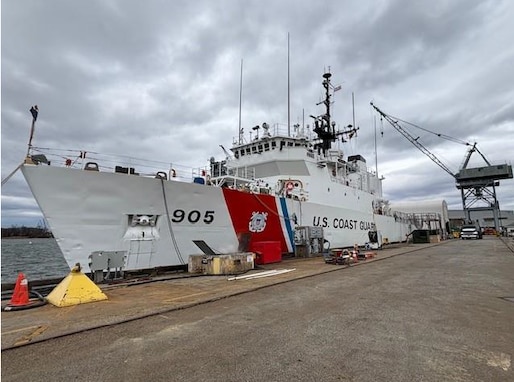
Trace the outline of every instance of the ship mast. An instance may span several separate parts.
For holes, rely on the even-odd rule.
[[[288,137],[290,137],[291,136],[290,131],[290,51],[289,38],[289,34],[288,32],[287,39],[287,93],[288,113]]]
[[[330,83],[331,73],[328,72],[322,75],[324,79],[322,83],[325,90],[325,100],[317,104],[323,103],[325,105],[326,111],[323,115],[317,117],[311,116],[315,120],[314,122],[315,126],[313,130],[318,136],[318,137],[322,142],[318,145],[318,149],[321,149],[324,153],[331,148],[331,143],[335,141],[336,137],[335,130],[335,126],[331,126],[330,105]]]
[[[243,142],[243,133],[241,125],[241,119],[242,99],[242,91],[243,71],[243,59],[241,59],[240,81],[239,108],[239,115],[238,136],[238,143],[240,146]]]
[[[332,142],[335,142],[340,136],[347,135],[351,138],[356,133],[358,129],[351,125],[347,126],[348,130],[339,131],[335,132],[335,122],[331,122],[330,107],[331,102],[330,99],[330,90],[332,87],[330,80],[332,74],[328,72],[322,75],[324,79],[322,83],[325,90],[325,100],[318,103],[317,105],[324,104],[326,109],[325,114],[317,117],[310,115],[314,120],[314,127],[313,131],[317,134],[318,138],[322,142],[314,146],[321,152],[324,154],[332,147]],[[339,86],[334,90],[339,90],[341,86]]]
[[[327,72],[322,77],[326,79],[323,81],[323,85],[325,88],[325,100],[324,102],[326,107],[326,111],[325,118],[327,127],[327,131],[330,131],[330,124],[331,120],[330,111],[330,83],[331,73]]]

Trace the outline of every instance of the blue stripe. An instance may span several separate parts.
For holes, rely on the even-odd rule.
[[[285,224],[288,235],[289,241],[291,245],[292,250],[294,253],[295,248],[294,241],[294,237],[292,229],[290,220],[288,214],[286,202],[285,198],[280,198],[281,207],[282,209],[282,213],[284,217]]]

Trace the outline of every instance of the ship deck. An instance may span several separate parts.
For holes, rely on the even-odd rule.
[[[3,350],[48,340],[73,334],[157,315],[164,315],[169,312],[199,305],[279,284],[330,272],[343,272],[348,266],[326,264],[322,257],[288,259],[278,263],[262,265],[244,275],[250,275],[269,270],[291,270],[291,271],[266,277],[241,279],[229,281],[229,276],[193,276],[188,274],[150,278],[139,282],[130,282],[113,285],[99,286],[107,296],[108,300],[60,308],[49,304],[32,309],[1,312],[1,346]],[[410,253],[430,247],[447,243],[448,241],[439,243],[421,244],[392,244],[376,252],[376,257],[361,261],[351,266],[361,266],[385,259]]]

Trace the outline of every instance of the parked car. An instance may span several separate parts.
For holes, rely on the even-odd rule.
[[[465,225],[461,227],[460,235],[461,239],[482,239],[482,233],[480,228],[474,225]]]

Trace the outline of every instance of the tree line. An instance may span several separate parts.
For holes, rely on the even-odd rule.
[[[22,237],[29,238],[53,238],[52,232],[46,227],[34,227],[18,226],[14,226],[9,228],[1,228],[1,237],[4,238]]]

